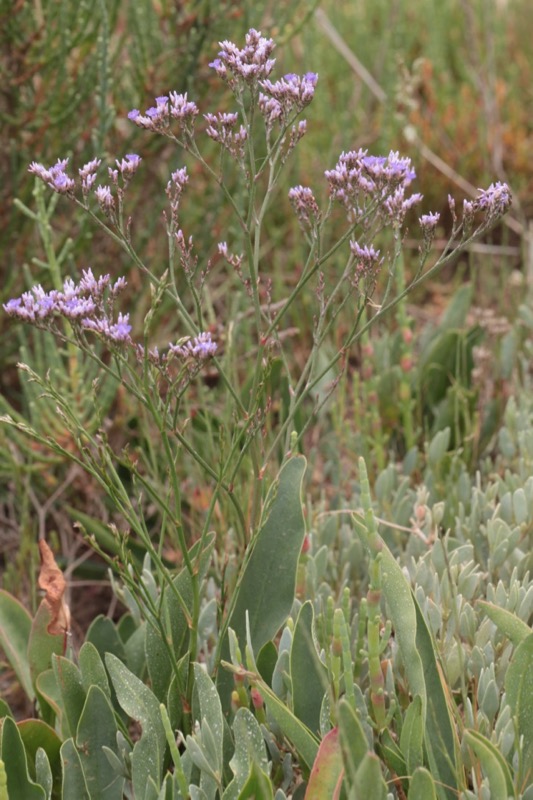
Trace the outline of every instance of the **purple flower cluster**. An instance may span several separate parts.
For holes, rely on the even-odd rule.
[[[303,110],[313,99],[318,77],[316,73],[308,72],[303,76],[299,76],[293,73],[288,74],[274,83],[269,80],[260,81],[260,87],[264,90],[259,95],[259,107],[268,125],[272,125],[275,120],[284,126],[290,116]]]
[[[350,244],[350,249],[355,261],[354,283],[358,284],[361,279],[368,278],[373,278],[376,274],[378,269],[383,262],[383,258],[380,258],[380,251],[375,249],[372,245],[366,245],[362,246],[357,242],[351,239]]]
[[[299,185],[290,189],[288,194],[290,202],[294,209],[300,224],[304,229],[309,228],[314,229],[320,220],[320,211],[316,200],[310,188]]]
[[[88,195],[96,180],[96,173],[101,163],[101,159],[97,158],[87,163],[81,168],[79,169],[79,173],[81,181],[82,192],[84,197]]]
[[[114,319],[113,308],[116,297],[126,286],[126,281],[122,276],[112,283],[109,273],[96,279],[90,268],[83,271],[81,278],[77,284],[70,278],[65,279],[62,290],[45,291],[39,284],[20,297],[9,300],[3,307],[9,316],[33,324],[38,327],[56,333],[60,332],[54,323],[57,318],[67,318],[77,333],[92,331],[112,344],[127,345],[133,348],[139,361],[145,358],[145,348],[131,339],[131,327],[128,314],[119,313]],[[156,347],[148,351],[148,359],[166,374],[168,361],[176,356],[188,364],[187,369],[189,377],[197,373],[200,363],[216,354],[217,344],[213,340],[210,332],[201,332],[197,336],[184,339],[175,344],[170,343],[168,352],[161,355]]]
[[[95,158],[84,165],[78,170],[80,179],[82,195],[86,204],[90,191],[94,191],[94,195],[100,207],[107,215],[111,215],[116,206],[116,200],[111,185],[99,185],[94,189],[97,175],[97,171],[101,164],[101,159]],[[55,165],[49,168],[37,162],[32,162],[27,170],[38,177],[57,193],[74,197],[77,182],[66,173],[69,158],[59,159]],[[142,160],[140,156],[130,153],[123,158],[115,160],[116,168],[108,168],[109,176],[121,200],[123,189],[135,174]],[[118,185],[120,176],[123,186]]]
[[[274,40],[263,37],[260,32],[251,28],[246,35],[244,48],[240,49],[233,43],[229,41],[218,42],[221,48],[216,59],[209,64],[217,73],[232,89],[236,89],[244,82],[248,84],[255,84],[259,81],[268,78],[275,64],[275,59],[270,58],[275,46]]]
[[[171,173],[171,180],[167,182],[166,190],[166,194],[170,202],[171,214],[175,224],[177,224],[179,206],[181,195],[189,181],[189,177],[185,166]]]
[[[204,116],[209,125],[206,129],[206,134],[215,141],[216,141],[233,156],[238,159],[244,158],[244,145],[247,139],[248,134],[246,129],[242,124],[237,132],[236,128],[238,121],[238,113],[223,113],[219,112],[218,114],[205,114]]]
[[[422,199],[420,193],[406,197],[406,189],[416,176],[410,158],[400,157],[397,152],[391,151],[387,157],[369,155],[365,149],[342,153],[335,168],[324,172],[329,185],[330,196],[343,204],[347,211],[351,221],[357,221],[366,211],[369,205],[377,203],[381,214],[395,225],[400,225],[405,215],[410,208]]]
[[[196,360],[204,360],[215,355],[217,350],[217,344],[212,339],[210,332],[202,332],[196,336],[185,341],[174,344],[169,344],[169,352],[183,359],[187,359],[192,358]]]
[[[75,187],[75,181],[67,175],[65,171],[68,164],[69,158],[59,159],[55,165],[49,168],[37,162],[32,162],[27,170],[32,174],[36,175],[52,189],[59,194],[72,194]]]
[[[506,213],[512,203],[512,195],[507,183],[497,182],[491,184],[486,190],[479,189],[480,194],[474,201],[474,209],[484,211],[489,219],[499,217]]]
[[[114,298],[127,284],[122,276],[112,284],[109,274],[96,278],[90,268],[83,271],[81,280],[77,284],[69,277],[64,282],[62,290],[53,290],[46,292],[39,284],[20,297],[9,300],[3,307],[9,316],[46,328],[51,328],[56,317],[66,318],[83,329],[91,329],[101,334],[109,340],[119,342],[128,341],[131,328],[128,321],[129,315],[120,314],[116,323],[109,319]]]
[[[170,125],[172,120],[177,120],[179,130],[192,137],[195,119],[198,114],[198,108],[194,102],[188,100],[187,93],[182,94],[172,91],[167,95],[160,96],[155,99],[155,106],[148,108],[143,116],[138,109],[134,109],[128,113],[128,118],[140,127],[155,132],[166,134],[170,133]]]

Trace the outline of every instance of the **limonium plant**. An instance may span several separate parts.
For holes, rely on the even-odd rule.
[[[76,277],[62,275],[56,263],[50,262],[50,286],[37,285],[3,304],[6,315],[52,335],[72,353],[97,363],[102,377],[123,387],[161,443],[166,481],[163,489],[143,462],[127,451],[115,452],[104,431],[89,432],[64,401],[51,376],[37,374],[28,364],[20,366],[54,403],[78,448],[64,448],[18,420],[4,419],[82,466],[99,484],[123,522],[114,557],[92,537],[90,541],[112,567],[117,592],[147,628],[169,673],[164,682],[151,661],[148,667],[155,694],[162,703],[162,747],[169,746],[177,797],[268,796],[237,793],[245,785],[239,773],[233,788],[222,766],[223,721],[215,732],[206,721],[209,701],[229,718],[249,702],[258,722],[264,722],[264,703],[283,730],[284,722],[272,689],[258,678],[257,654],[285,622],[292,605],[297,562],[305,537],[299,507],[303,437],[331,399],[355,343],[423,281],[436,273],[466,245],[492,227],[511,206],[511,193],[505,183],[494,183],[458,211],[449,197],[453,226],[444,256],[434,256],[432,247],[440,217],[436,212],[415,216],[423,197],[414,190],[416,175],[411,160],[394,151],[380,157],[362,149],[345,152],[317,178],[317,187],[294,185],[287,194],[301,231],[301,267],[286,282],[272,281],[265,255],[269,211],[276,201],[284,168],[308,130],[302,116],[320,85],[317,73],[275,75],[274,41],[251,28],[243,46],[221,41],[218,56],[210,65],[231,99],[231,108],[201,112],[192,98],[171,90],[145,111],[131,110],[128,119],[149,135],[166,137],[176,150],[176,166],[169,166],[162,226],[168,242],[168,263],[158,271],[136,249],[136,222],[128,216],[128,192],[135,181],[142,181],[143,159],[130,152],[106,168],[98,157],[76,169],[62,156],[50,167],[34,162],[28,172],[65,200],[79,207],[124,250],[152,294],[142,331],[135,329],[125,277],[111,272],[97,276],[87,264]],[[213,253],[198,252],[192,233],[182,228],[183,203],[196,202],[190,164],[197,163],[234,217],[226,238],[214,243]],[[287,560],[292,595],[269,613],[252,595],[269,569],[256,564],[268,534],[274,547],[282,525],[295,532]],[[184,463],[208,495],[200,529],[192,529],[185,516]],[[407,224],[420,230],[419,259],[407,284],[403,273],[402,246]],[[214,590],[207,577],[216,535],[224,543],[230,568]],[[219,264],[224,264],[234,291],[213,311],[209,284]],[[378,726],[386,719],[379,687],[383,684],[377,644],[372,653],[372,701]],[[341,611],[334,619],[339,650],[334,657],[338,701],[341,655],[348,664],[349,636]],[[217,600],[215,640],[207,644],[200,634],[210,591]],[[160,308],[173,310],[174,337],[165,344],[153,338]],[[111,659],[107,665],[123,709],[132,716],[121,665]],[[148,767],[125,767],[124,775],[138,790],[147,775],[160,787],[164,758],[157,777]],[[190,397],[204,414],[211,446],[201,440],[191,415]],[[311,301],[314,309],[310,334],[302,334],[298,317]],[[163,551],[169,541],[179,553],[180,573],[168,565]],[[148,527],[143,510],[148,500],[156,510],[159,534]],[[131,541],[140,542],[148,558],[141,566],[130,553]],[[194,767],[202,772],[201,790],[190,791]],[[214,390],[202,379],[206,372],[217,375]],[[218,530],[221,504],[228,533]],[[380,588],[379,569],[374,568],[372,588]],[[176,616],[185,624],[178,644]],[[307,752],[303,733],[295,749]],[[379,638],[377,617],[369,629]],[[272,485],[281,457],[283,468]],[[263,760],[252,769],[267,770]],[[217,680],[217,690],[204,669]]]

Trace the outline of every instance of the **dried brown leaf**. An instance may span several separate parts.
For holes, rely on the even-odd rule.
[[[67,634],[70,626],[70,610],[64,599],[65,590],[67,585],[63,574],[57,565],[52,551],[44,539],[38,541],[41,560],[41,567],[38,582],[39,587],[46,593],[42,603],[50,610],[51,620],[47,627],[48,634],[55,635]]]

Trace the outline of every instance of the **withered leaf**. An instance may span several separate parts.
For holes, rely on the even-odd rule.
[[[67,586],[64,576],[55,561],[53,553],[45,540],[41,539],[39,543],[39,548],[41,560],[41,567],[38,582],[39,587],[46,593],[42,603],[50,610],[51,619],[46,631],[52,635],[63,635],[68,632],[70,625],[70,610],[64,599],[64,594]]]

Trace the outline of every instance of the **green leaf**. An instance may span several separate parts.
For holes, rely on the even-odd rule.
[[[68,739],[63,744],[61,748],[61,756],[63,780],[62,795],[62,800],[92,800],[88,792],[81,764],[80,757],[72,739]]]
[[[4,590],[0,590],[0,645],[3,650],[23,689],[28,697],[33,701],[34,693],[28,659],[28,646],[32,622],[31,616],[18,600]]]
[[[257,720],[248,708],[239,708],[236,713],[232,728],[235,742],[235,751],[230,762],[230,766],[235,776],[224,792],[222,800],[237,800],[239,793],[244,786],[250,771],[251,764],[256,762],[264,772],[268,772],[268,760],[263,735]]]
[[[315,643],[314,629],[314,613],[311,601],[306,601],[300,609],[294,630],[290,654],[290,671],[292,691],[293,710],[295,714],[313,733],[318,734],[320,727],[320,715],[323,697],[327,689],[327,672],[318,655]]]
[[[274,642],[268,641],[261,649],[256,659],[257,668],[264,681],[271,687],[273,674],[278,658],[278,651]]]
[[[318,751],[318,741],[309,730],[290,710],[264,682],[258,681],[257,686],[270,715],[279,726],[283,734],[293,745],[298,752],[300,757],[310,771]]]
[[[126,661],[126,652],[122,641],[115,625],[112,620],[101,615],[95,618],[88,629],[86,637],[86,642],[90,642],[95,646],[101,657],[103,659],[107,653],[111,653],[124,662]]]
[[[501,633],[508,637],[516,647],[531,634],[531,628],[516,615],[487,601],[478,600],[477,603],[485,612],[491,621],[497,626]]]
[[[175,677],[172,663],[167,650],[161,638],[161,632],[149,624],[146,631],[145,649],[146,661],[153,691],[160,701],[164,702],[171,682]],[[167,638],[178,661],[186,654],[188,648],[190,628],[181,604],[176,594],[168,585],[164,585],[159,615],[165,626]],[[188,570],[184,568],[173,580],[173,584],[191,614],[194,603],[194,594],[193,583]],[[209,566],[215,541],[215,534],[208,536],[206,544],[200,556],[198,556],[198,543],[192,547],[189,553],[191,560],[199,559],[197,580],[201,583]]]
[[[76,735],[76,743],[89,794],[93,797],[103,800],[122,800],[123,794],[124,778],[115,772],[104,752],[103,747],[116,751],[116,742],[117,726],[114,713],[109,700],[105,693],[97,686],[92,686],[89,691],[80,717]]]
[[[53,788],[53,778],[51,766],[46,753],[42,746],[37,749],[35,760],[36,782],[44,788],[47,800],[50,800]],[[60,769],[58,773],[58,779],[60,774]]]
[[[127,669],[120,659],[109,653],[104,658],[120,705],[129,716],[139,722],[142,728],[141,738],[135,743],[131,756],[133,789],[136,796],[143,799],[150,776],[159,787],[161,782],[166,742],[165,732],[161,719],[158,700],[148,687]]]
[[[63,738],[69,738],[75,736],[77,725],[82,712],[86,697],[86,692],[83,688],[80,671],[71,660],[63,657],[55,656],[52,662],[56,683],[60,693],[62,711],[61,718]]]
[[[395,739],[391,735],[389,729],[384,729],[380,735],[380,740],[376,747],[376,751],[383,761],[391,771],[395,772],[397,775],[402,776],[407,774],[407,767],[405,758]]]
[[[354,794],[349,795],[362,800],[368,800],[370,797],[373,800],[387,800],[387,786],[382,774],[379,758],[373,753],[367,752],[364,756],[356,774],[353,786],[355,790]]]
[[[36,773],[34,768],[39,749],[43,751],[46,755],[52,772],[55,777],[59,779],[60,769],[60,753],[61,741],[54,729],[41,720],[33,719],[20,721],[17,726],[22,741],[29,761],[29,770],[32,778],[36,777]]]
[[[102,658],[96,647],[93,643],[86,641],[82,646],[79,653],[78,660],[83,689],[87,693],[91,686],[95,685],[100,687],[108,697],[111,697],[111,691],[107,674]]]
[[[438,667],[435,646],[423,614],[406,578],[387,546],[382,541],[382,585],[388,611],[405,667],[411,691],[414,696],[419,695],[422,701],[422,718],[424,722],[424,733],[430,769],[438,785],[439,797],[455,800],[457,793],[457,777],[460,773],[457,756],[458,746]]]
[[[4,700],[0,698],[0,719],[7,716],[14,719],[14,717],[13,713],[8,704]]]
[[[406,760],[407,774],[412,775],[417,768],[423,765],[423,747],[424,725],[422,717],[422,702],[421,697],[417,694],[413,699],[406,712],[403,723],[400,739],[400,748]]]
[[[39,674],[35,686],[43,717],[49,724],[53,724],[56,716],[60,720],[62,714],[61,697],[54,673],[52,669],[47,669]]]
[[[436,790],[434,781],[428,770],[422,767],[417,768],[412,776],[410,783],[408,796],[409,800],[437,800]]]
[[[50,611],[47,606],[41,603],[32,624],[28,644],[28,658],[31,676],[34,685],[39,675],[46,670],[52,668],[52,655],[63,655],[65,648],[66,642],[64,634],[55,635],[48,632],[47,628],[53,619]]]
[[[337,727],[330,730],[322,740],[311,772],[304,800],[322,800],[326,798],[333,800],[339,800],[340,792],[343,781],[344,771],[339,729]]]
[[[31,676],[41,708],[41,715],[46,722],[53,723],[55,712],[47,701],[44,695],[40,695],[37,688],[39,676],[52,668],[52,655],[63,655],[66,644],[65,634],[56,635],[50,634],[47,629],[52,620],[52,613],[42,601],[33,621],[28,644],[28,658]]]
[[[356,778],[357,772],[365,756],[369,750],[369,744],[360,721],[351,705],[346,700],[341,699],[338,708],[338,720],[341,748],[343,759],[344,767],[351,784]]]
[[[27,759],[23,742],[16,724],[11,718],[7,717],[3,720],[0,742],[0,755],[5,768],[7,788],[7,797],[11,800],[46,800],[46,795],[44,789],[32,781],[29,776]]]
[[[511,776],[507,765],[504,758],[494,745],[479,733],[472,730],[466,730],[464,733],[464,742],[472,749],[479,760],[489,782],[491,800],[508,800],[509,797],[516,797]]]
[[[200,713],[200,728],[202,732],[202,741],[206,744],[203,728],[206,720],[213,739],[213,748],[214,752],[210,753],[210,766],[218,777],[218,782],[222,783],[223,767],[223,746],[224,722],[219,694],[213,682],[203,667],[195,662],[193,666],[195,681],[195,687],[198,697]]]
[[[261,800],[273,800],[273,790],[271,781],[267,774],[259,768],[256,762],[252,762],[250,773],[246,782],[238,796],[238,800],[257,800],[261,797]]]
[[[227,625],[235,631],[239,642],[243,648],[246,640],[246,616],[248,612],[250,635],[254,654],[258,653],[264,644],[273,638],[287,619],[294,600],[297,567],[305,532],[301,498],[302,484],[307,462],[303,456],[296,456],[288,459],[282,467],[276,481],[269,491],[265,503],[262,522],[247,555],[246,561],[238,580],[232,607]],[[233,686],[232,676],[224,670],[218,670],[218,684],[224,710],[229,711],[231,693]],[[229,644],[227,633],[222,646],[221,659],[230,661]]]
[[[519,736],[523,738],[522,762],[530,766],[533,762],[533,632],[517,646],[505,677],[505,687],[507,700],[517,721]]]

